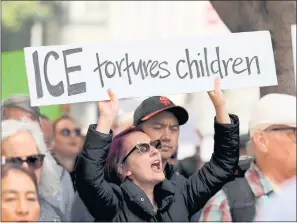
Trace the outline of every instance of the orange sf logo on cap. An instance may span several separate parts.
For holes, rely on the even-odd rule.
[[[167,97],[161,96],[160,98],[160,102],[165,105],[170,105],[171,103],[169,99]]]

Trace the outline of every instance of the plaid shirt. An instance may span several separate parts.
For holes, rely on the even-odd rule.
[[[227,197],[223,190],[218,191],[207,203],[203,209],[200,217],[200,221],[232,221],[232,219],[228,202]],[[253,162],[250,168],[246,171],[245,176],[256,198],[256,206],[257,210],[267,200],[268,196],[273,190],[273,186],[265,176],[259,170]]]

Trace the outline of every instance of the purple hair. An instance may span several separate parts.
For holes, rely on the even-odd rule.
[[[105,168],[105,175],[109,181],[119,184],[124,180],[123,176],[120,175],[118,170],[121,167],[122,161],[126,153],[125,149],[123,145],[124,138],[129,134],[135,132],[141,132],[145,133],[144,132],[140,127],[138,127],[133,126],[126,129],[115,136],[112,141],[108,155],[106,159]]]

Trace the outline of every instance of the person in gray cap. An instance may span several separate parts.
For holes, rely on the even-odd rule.
[[[30,119],[33,121],[38,121],[39,123],[39,117],[41,116],[40,109],[39,107],[35,106],[31,106],[30,99],[28,95],[16,94],[8,97],[7,98],[7,99],[3,101],[1,109],[2,115],[1,113],[2,119],[2,120],[9,119],[18,119],[23,118],[25,117]]]

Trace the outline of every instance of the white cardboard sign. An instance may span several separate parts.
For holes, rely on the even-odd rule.
[[[218,74],[221,78],[221,89],[234,89],[250,87],[277,85],[277,80],[271,38],[269,31],[258,31],[256,32],[234,33],[210,36],[178,38],[155,41],[121,43],[90,45],[69,45],[33,47],[25,48],[25,58],[29,88],[32,106],[43,105],[73,103],[104,100],[108,99],[107,90],[109,87],[117,94],[118,98],[127,98],[200,92],[213,90],[213,80]]]

